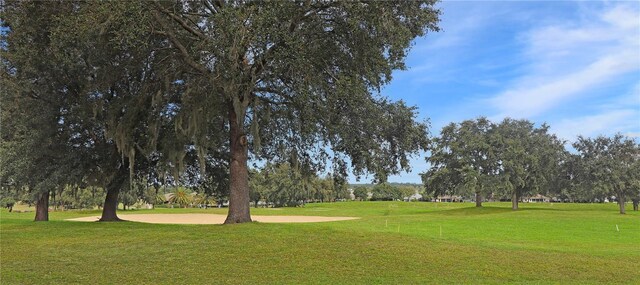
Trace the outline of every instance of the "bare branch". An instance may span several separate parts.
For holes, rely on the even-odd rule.
[[[163,8],[159,3],[154,1],[155,6],[163,13],[168,15],[182,27],[186,30],[192,34],[205,41],[209,40],[208,39],[204,34],[197,30],[190,27],[186,21],[175,14],[168,10]]]
[[[209,13],[214,14],[218,12],[219,11],[215,8],[213,6],[208,0],[202,0],[202,2],[205,6],[208,11],[209,9]]]

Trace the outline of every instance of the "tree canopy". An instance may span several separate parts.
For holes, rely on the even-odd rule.
[[[620,208],[620,214],[626,214],[625,202],[632,198],[637,199],[640,195],[640,145],[632,140],[619,134],[612,137],[607,137],[601,136],[594,138],[587,138],[580,136],[573,146],[578,152],[580,159],[580,169],[582,176],[579,183],[597,192],[615,195]]]
[[[434,138],[431,154],[426,160],[431,164],[431,168],[423,175],[423,180],[427,189],[434,195],[449,194],[473,193],[476,197],[476,206],[480,207],[483,199],[483,195],[489,194],[497,185],[498,163],[497,150],[492,143],[494,143],[496,126],[486,118],[482,117],[474,120],[466,120],[458,124],[451,123],[443,128],[440,136]]]
[[[436,195],[443,194],[466,194],[470,190],[475,193],[477,199],[483,194],[507,194],[511,196],[513,209],[517,209],[519,199],[524,195],[548,192],[559,173],[560,162],[565,156],[564,142],[548,132],[549,126],[545,124],[536,128],[532,122],[525,120],[516,120],[508,118],[496,125],[485,118],[479,118],[475,120],[468,120],[458,124],[453,123],[444,127],[440,136],[435,138],[432,155],[426,159],[431,163],[431,168],[423,174],[423,180],[428,191]],[[476,205],[480,206],[478,199]]]
[[[407,154],[426,148],[426,125],[415,122],[415,108],[390,101],[374,93],[391,80],[391,71],[404,67],[403,60],[412,40],[428,31],[437,31],[438,12],[431,1],[377,2],[310,1],[300,2],[273,2],[259,5],[253,2],[179,2],[154,2],[151,11],[153,34],[165,36],[177,56],[191,69],[192,77],[185,80],[186,87],[200,86],[201,91],[193,94],[197,101],[207,103],[184,107],[180,112],[188,125],[214,116],[223,123],[194,129],[193,137],[197,145],[209,128],[219,128],[213,133],[227,133],[229,138],[231,180],[229,223],[249,221],[246,160],[251,156],[256,159],[286,160],[290,157],[321,171],[330,160],[335,176],[347,176],[347,157],[356,176],[371,171],[383,180],[388,175],[409,168]]]
[[[213,164],[228,167],[230,209],[227,223],[250,222],[247,160],[293,161],[293,168],[300,164],[316,171],[331,167],[334,179],[343,179],[350,169],[357,175],[372,173],[382,182],[390,174],[409,169],[408,156],[427,147],[427,124],[416,122],[416,109],[401,102],[393,102],[378,93],[380,88],[390,81],[393,70],[404,68],[404,59],[413,39],[438,29],[439,11],[434,8],[435,1],[383,1],[361,2],[327,1],[282,1],[263,3],[248,1],[204,1],[100,2],[42,2],[8,1],[3,13],[9,36],[3,37],[6,78],[22,88],[21,99],[29,99],[34,92],[47,87],[38,96],[59,102],[59,106],[51,107],[49,124],[70,129],[67,134],[75,144],[61,136],[55,140],[63,147],[78,146],[84,150],[67,152],[69,158],[86,164],[78,179],[83,181],[100,180],[107,190],[103,220],[116,220],[115,207],[119,190],[137,176],[160,178],[169,173],[176,181],[188,168],[184,158],[195,154],[194,162],[204,171]],[[32,109],[16,107],[18,116],[30,117]],[[41,166],[59,169],[62,162],[48,161]],[[227,160],[227,164],[207,163],[212,160]],[[38,123],[36,128],[49,129],[45,123]],[[73,183],[64,179],[56,184]]]

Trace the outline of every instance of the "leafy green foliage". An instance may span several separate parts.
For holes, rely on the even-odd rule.
[[[13,198],[9,197],[5,197],[5,198],[0,199],[0,207],[4,207],[9,209],[10,213],[11,211],[16,202]]]
[[[501,187],[507,194],[511,194],[515,209],[520,196],[548,192],[554,179],[557,175],[558,167],[565,152],[564,142],[548,132],[549,126],[544,124],[537,129],[532,122],[523,120],[504,119],[496,128],[496,147],[500,164],[499,170]]]
[[[452,123],[443,128],[440,136],[434,139],[432,155],[426,159],[431,163],[431,168],[421,175],[429,195],[460,195],[467,196],[471,193],[477,195],[502,195],[512,197],[513,207],[517,208],[518,200],[524,195],[544,194],[560,192],[560,182],[569,175],[571,162],[568,160],[569,156],[564,148],[564,142],[548,132],[549,126],[543,125],[537,129],[531,121],[507,119],[496,125],[485,118],[479,118],[475,120],[468,120],[458,124]]]
[[[330,160],[333,179],[346,178],[348,157],[356,175],[373,172],[378,180],[384,181],[388,175],[409,169],[408,156],[427,147],[427,124],[415,122],[416,109],[401,102],[392,102],[374,93],[391,80],[392,70],[404,68],[403,60],[412,40],[428,31],[436,31],[439,12],[433,8],[434,1],[414,1],[344,2],[338,1],[276,2],[257,4],[250,2],[201,2],[180,1],[150,3],[148,12],[154,22],[147,26],[152,34],[163,37],[170,45],[171,57],[182,61],[185,73],[180,79],[185,86],[184,103],[176,114],[178,128],[188,129],[189,138],[197,145],[227,145],[211,138],[229,138],[228,146],[237,169],[231,168],[230,188],[238,203],[249,203],[246,161],[249,154],[254,158],[283,162],[295,157],[294,169],[298,163],[323,173]],[[249,215],[247,211],[230,214],[235,217]],[[290,195],[280,195],[278,200],[293,200]]]
[[[398,200],[403,198],[402,193],[399,188],[388,183],[382,183],[373,187],[371,191],[372,195],[371,200],[374,201],[393,201]]]
[[[240,204],[248,203],[247,160],[249,156],[283,162],[291,157],[315,171],[322,171],[331,160],[333,183],[341,189],[333,199],[343,196],[348,158],[356,175],[372,172],[380,182],[390,175],[409,168],[407,157],[427,148],[427,124],[415,122],[416,109],[401,102],[390,102],[375,92],[390,81],[393,70],[404,68],[403,60],[413,39],[430,31],[436,31],[439,14],[434,1],[398,1],[360,2],[325,1],[256,3],[240,1],[114,2],[60,2],[52,3],[8,1],[3,8],[3,25],[9,26],[8,36],[3,36],[3,77],[18,102],[5,113],[19,117],[3,139],[2,157],[17,162],[2,175],[4,181],[29,185],[29,189],[46,189],[86,183],[107,188],[106,204],[113,206],[128,174],[129,186],[135,179],[147,178],[154,185],[169,178],[175,182],[187,177],[200,177],[217,190],[205,191],[220,193],[219,188],[225,186],[234,189],[230,196]],[[209,163],[213,160],[229,161],[229,183],[217,183],[219,175],[191,175],[196,164],[204,174],[211,165],[221,166],[226,173],[225,163]],[[43,150],[30,156],[21,156],[25,149]],[[128,201],[136,197],[122,192],[121,199]],[[42,154],[61,154],[52,158]]]
[[[445,195],[488,195],[496,188],[499,165],[497,154],[497,149],[494,144],[496,126],[486,118],[481,117],[474,120],[467,120],[458,124],[452,123],[443,128],[440,136],[433,139],[433,146],[431,150],[431,156],[426,158],[432,167],[426,173],[421,174],[429,196]]]
[[[203,207],[211,206],[216,204],[217,200],[212,196],[204,194],[198,194],[193,197],[193,203],[196,205]]]
[[[420,188],[419,187],[403,186],[398,186],[398,189],[401,195],[401,199],[408,198],[406,199],[411,199],[411,195],[412,196],[419,193],[420,192]]]
[[[52,40],[50,36],[54,31],[57,16],[70,10],[71,5],[66,3],[45,9],[45,4],[32,2],[18,3],[9,0],[1,11],[2,25],[9,30],[1,35],[0,42],[4,43],[0,55],[2,67],[0,77],[2,110],[0,114],[2,123],[2,131],[0,135],[0,183],[16,189],[27,189],[31,200],[43,193],[67,184],[76,184],[81,182],[80,170],[83,162],[71,153],[82,153],[83,146],[75,144],[74,120],[67,115],[72,107],[67,104],[76,90],[74,84],[69,84],[66,77],[73,77],[77,74],[71,70],[65,70],[55,50],[51,48]]]
[[[640,145],[629,138],[626,138],[619,134],[609,138],[602,136],[593,139],[589,138],[580,137],[573,145],[579,153],[580,159],[580,169],[582,176],[580,182],[580,186],[592,189],[597,193],[602,193],[606,195],[614,195],[620,206],[620,213],[625,214],[625,203],[630,198],[635,198],[640,196],[640,165]]]
[[[353,193],[356,199],[358,199],[362,201],[367,200],[368,200],[369,191],[368,190],[366,187],[358,186],[353,189]]]
[[[171,193],[170,197],[169,198],[169,202],[173,204],[177,204],[184,208],[191,204],[193,202],[193,198],[191,194],[185,189],[180,187],[176,189],[174,193]]]
[[[304,173],[294,168],[288,163],[274,164],[267,164],[259,170],[251,170],[250,183],[250,193],[251,201],[257,206],[259,202],[263,202],[267,205],[271,205],[276,207],[289,206],[300,206],[310,202],[321,202],[334,201],[348,198],[348,193],[346,189],[346,185],[342,184],[333,177],[329,176],[323,178],[319,177],[314,173]]]

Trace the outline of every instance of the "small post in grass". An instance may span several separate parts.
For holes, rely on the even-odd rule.
[[[617,224],[616,223],[616,228],[617,232],[619,232],[619,228]]]

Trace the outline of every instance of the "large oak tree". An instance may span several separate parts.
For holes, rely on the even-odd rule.
[[[430,169],[422,175],[425,186],[429,193],[434,195],[453,194],[463,194],[474,193],[476,198],[476,207],[481,207],[484,196],[493,192],[497,183],[498,168],[497,149],[492,143],[495,138],[495,124],[483,117],[472,120],[466,120],[460,123],[451,123],[442,129],[440,136],[434,138],[431,153],[427,160],[430,164]]]
[[[618,134],[611,137],[599,136],[595,138],[587,138],[580,136],[573,146],[578,152],[580,158],[579,162],[582,176],[580,183],[583,187],[588,188],[592,191],[605,193],[607,195],[614,195],[619,205],[619,210],[620,214],[626,214],[625,203],[630,199],[636,199],[640,194],[640,145],[633,140]],[[635,201],[634,202],[634,209],[637,208]]]
[[[175,108],[179,108],[181,88],[171,84],[180,73],[171,57],[162,53],[163,37],[150,38],[146,29],[136,27],[146,23],[146,18],[140,16],[145,7],[142,3],[110,2],[51,2],[8,1],[3,8],[3,24],[9,30],[3,40],[6,45],[3,54],[7,86],[5,102],[12,102],[9,112],[13,117],[11,121],[17,127],[5,130],[7,138],[2,146],[19,147],[21,151],[11,150],[15,157],[5,156],[8,168],[16,168],[12,173],[25,173],[35,181],[30,187],[43,193],[41,201],[45,202],[52,187],[63,187],[68,184],[97,185],[107,190],[101,221],[119,221],[116,213],[118,194],[123,187],[129,187],[134,177],[155,172],[172,172],[176,178],[186,167],[179,162],[193,150],[185,149],[190,142],[174,128]],[[30,134],[22,135],[21,129],[28,129]],[[22,165],[15,161],[26,161]]]
[[[492,142],[495,146],[496,155],[498,162],[498,176],[503,190],[512,197],[512,209],[517,211],[521,196],[548,192],[559,173],[560,162],[565,153],[564,142],[549,132],[549,126],[545,124],[537,128],[532,122],[525,120],[517,120],[506,118],[496,126],[495,137]]]
[[[49,193],[66,185],[77,183],[82,177],[78,170],[82,168],[80,161],[70,154],[77,153],[76,158],[82,155],[84,146],[76,143],[74,127],[77,121],[70,113],[74,106],[72,98],[78,88],[78,82],[68,80],[78,75],[74,71],[63,68],[61,62],[51,47],[52,41],[50,36],[55,28],[55,17],[71,10],[71,5],[58,5],[45,9],[38,3],[21,3],[11,2],[2,7],[2,23],[4,31],[0,40],[2,64],[2,71],[0,99],[2,103],[2,130],[0,144],[0,181],[28,190],[36,201],[36,221],[47,221],[48,217]]]
[[[266,3],[249,1],[177,1],[150,3],[152,34],[165,36],[176,54],[191,70],[192,77],[183,81],[190,90],[183,95],[198,104],[187,104],[180,110],[185,127],[193,130],[193,139],[197,146],[207,139],[206,133],[225,133],[230,154],[230,205],[226,223],[239,223],[251,221],[249,210],[249,192],[247,162],[250,158],[273,160],[292,156],[295,160],[321,170],[329,160],[336,175],[346,176],[348,158],[356,176],[371,171],[382,181],[390,174],[409,168],[407,155],[427,147],[426,124],[415,123],[415,109],[400,102],[391,102],[376,94],[382,86],[390,81],[392,70],[404,68],[403,60],[412,40],[428,31],[436,31],[439,12],[433,8],[434,1],[279,1]],[[218,120],[216,124],[200,125],[205,119]]]

